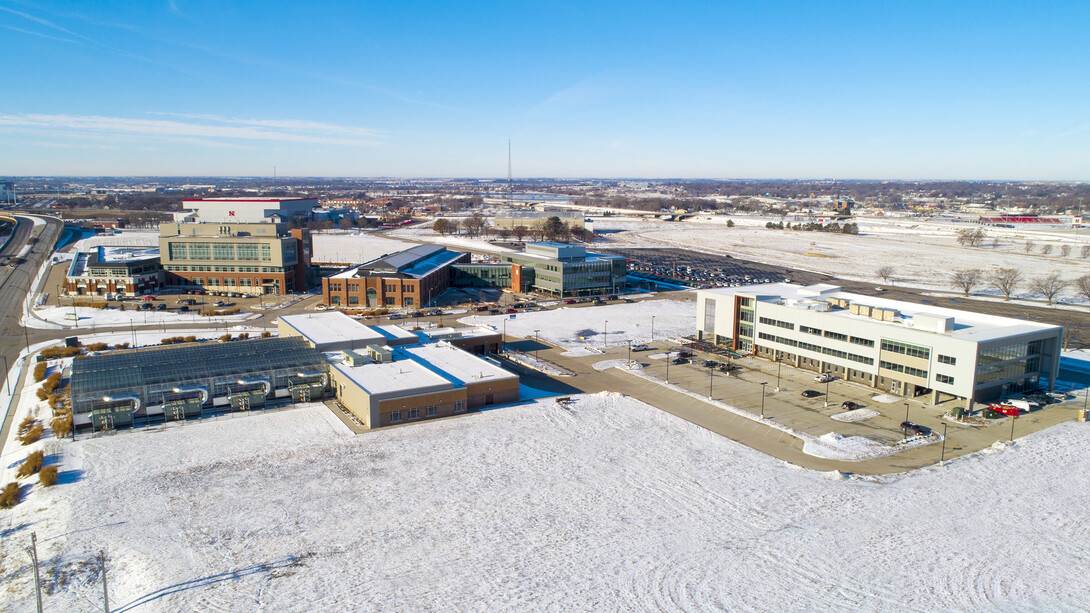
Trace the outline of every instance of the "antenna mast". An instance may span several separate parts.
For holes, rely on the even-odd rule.
[[[512,203],[512,177],[511,154],[511,142],[509,138],[508,143],[508,175],[507,179],[508,187],[508,206],[510,207]]]

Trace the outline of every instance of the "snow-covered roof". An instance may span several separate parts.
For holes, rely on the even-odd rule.
[[[908,329],[937,333],[935,326],[939,320],[954,319],[948,332],[950,336],[976,342],[983,342],[1010,336],[1049,330],[1060,330],[1058,326],[986,314],[852,293],[843,291],[837,286],[826,284],[818,284],[807,286],[785,283],[773,283],[708,289],[701,292],[728,296],[741,295],[754,297],[757,301],[778,304],[805,310],[825,311],[829,316],[863,320]],[[881,321],[865,315],[854,314],[847,308],[830,309],[828,301],[835,298],[854,304],[897,312],[889,320]]]
[[[327,354],[332,366],[346,375],[361,388],[371,395],[396,396],[402,394],[421,394],[463,387],[468,383],[517,379],[517,376],[489,362],[445,342],[431,344],[391,348],[392,361],[379,363],[368,360],[352,365],[344,361],[342,354]]]
[[[419,340],[416,334],[397,325],[390,324],[386,325],[372,327],[379,332],[386,338],[388,343],[392,341],[396,344],[403,344],[409,342],[415,343]]]
[[[326,312],[281,316],[280,321],[292,328],[309,341],[320,351],[329,351],[333,346],[346,343],[353,347],[360,347],[372,344],[386,344],[386,338],[382,333],[362,324],[340,312],[330,311]]]
[[[494,364],[445,342],[439,342],[423,345],[408,347],[399,350],[427,363],[434,368],[462,383],[474,383],[484,381],[495,381],[517,379],[516,375]]]

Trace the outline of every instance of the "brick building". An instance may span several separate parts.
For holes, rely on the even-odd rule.
[[[454,263],[468,263],[471,258],[470,254],[451,251],[440,246],[424,244],[393,254],[384,256],[324,279],[322,283],[323,304],[336,307],[356,307],[423,306],[439,295],[450,286],[451,274],[449,268]]]

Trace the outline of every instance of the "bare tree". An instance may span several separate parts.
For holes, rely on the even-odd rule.
[[[529,234],[529,229],[524,225],[516,225],[511,229],[513,234],[520,243],[523,239],[523,237]]]
[[[1071,252],[1071,245],[1067,244],[1060,245],[1060,255],[1065,258],[1069,256]]]
[[[955,270],[951,276],[951,281],[954,286],[960,289],[964,292],[964,296],[968,297],[971,291],[981,283],[983,276],[983,272],[978,269]]]
[[[346,230],[353,228],[355,224],[351,218],[346,216],[341,218],[338,222],[338,225],[341,229]]]
[[[1022,273],[1018,269],[1010,268],[1000,268],[993,271],[990,275],[988,281],[989,285],[996,289],[1004,295],[1005,300],[1009,300],[1011,295],[1017,286],[1022,280]]]
[[[1090,274],[1081,276],[1074,280],[1073,285],[1075,292],[1081,297],[1090,302]]]
[[[985,232],[979,228],[965,228],[957,231],[957,242],[962,245],[972,247],[977,247],[981,246],[986,238]]]
[[[896,271],[895,267],[886,265],[881,267],[876,271],[876,275],[886,283],[890,283],[895,275]]]
[[[1044,296],[1051,307],[1055,299],[1062,291],[1068,287],[1069,282],[1061,278],[1060,273],[1054,271],[1048,274],[1036,277],[1030,281],[1030,288],[1031,290]]]
[[[1052,244],[1044,244],[1041,248],[1041,252],[1043,255],[1047,255],[1051,253],[1052,251]]]
[[[1031,252],[1034,246],[1034,245],[1033,241],[1027,240],[1025,244],[1025,251],[1027,254]]]
[[[463,220],[462,225],[466,232],[472,236],[478,236],[484,233],[488,226],[487,218],[479,212],[473,212],[470,216]]]
[[[440,234],[451,234],[457,231],[457,224],[451,220],[446,218],[437,218],[432,226],[434,231]]]

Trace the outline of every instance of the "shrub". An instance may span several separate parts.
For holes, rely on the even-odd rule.
[[[68,357],[72,357],[82,352],[82,347],[52,346],[54,347],[48,347],[40,351],[40,358],[49,360],[50,359],[58,359]]]
[[[103,351],[109,349],[108,343],[102,342],[97,343],[93,343],[85,347],[89,351],[96,351],[94,352]]]
[[[28,477],[38,472],[43,465],[44,455],[43,451],[36,451],[29,454],[26,459],[19,467],[17,471],[17,477],[20,478]]]
[[[12,482],[5,486],[2,492],[0,492],[0,507],[10,508],[18,504],[20,497],[20,489],[18,483]]]
[[[130,343],[126,342],[122,343],[115,345],[114,349],[125,349],[130,347]]]
[[[223,342],[227,342],[231,340],[233,335],[229,334],[225,334],[218,339]]]
[[[43,389],[49,394],[53,393],[57,389],[60,384],[61,380],[61,373],[52,373],[45,381],[41,389]]]
[[[53,418],[50,424],[55,436],[58,438],[65,438],[71,435],[72,429],[72,415],[68,413],[62,413]]]
[[[185,337],[184,338],[184,342],[189,343],[197,342],[197,338],[194,336],[187,336]]]
[[[20,438],[24,435],[37,424],[37,419],[32,416],[27,416],[19,425],[17,431],[17,437]]]
[[[24,436],[20,438],[24,446],[36,442],[41,438],[44,428],[40,423],[28,430]]]
[[[45,379],[48,368],[47,364],[43,362],[39,362],[35,367],[33,373],[35,382],[40,382]]]
[[[50,465],[42,468],[39,473],[39,479],[42,486],[47,487],[53,486],[57,483],[58,469],[56,465]]]
[[[237,336],[239,340],[244,340],[249,338],[249,333],[241,333]]]
[[[267,338],[271,337],[271,332],[266,330],[261,333],[261,338]]]
[[[43,387],[38,388],[36,392],[38,399],[43,401],[47,400],[49,396],[49,392]]]

